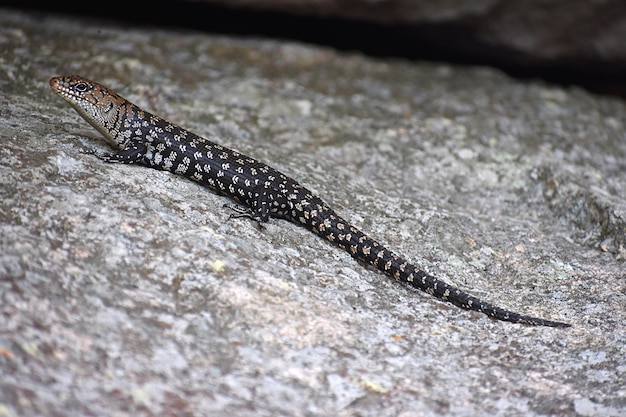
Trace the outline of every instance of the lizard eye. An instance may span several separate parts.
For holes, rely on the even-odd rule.
[[[88,85],[87,84],[83,82],[78,82],[74,87],[77,91],[82,92],[83,92],[87,91],[88,87]]]

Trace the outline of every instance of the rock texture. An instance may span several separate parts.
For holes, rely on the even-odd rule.
[[[376,59],[283,41],[229,37],[189,31],[126,27],[124,23],[2,9],[0,13],[0,338],[0,415],[9,416],[520,416],[622,416],[626,411],[626,305],[624,235],[626,211],[626,104],[621,100],[535,82],[518,82],[494,70]],[[228,220],[224,199],[184,179],[148,168],[104,164],[81,151],[106,148],[98,133],[49,90],[48,79],[54,75],[77,73],[112,87],[136,103],[198,133],[213,132],[223,137],[223,143],[275,166],[320,194],[356,225],[431,272],[476,295],[515,310],[573,323],[572,329],[530,328],[492,321],[483,315],[466,312],[394,283],[297,226],[274,220],[261,230],[246,220]]]

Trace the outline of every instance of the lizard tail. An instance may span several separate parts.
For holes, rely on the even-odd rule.
[[[408,284],[437,298],[464,309],[480,312],[498,320],[534,326],[563,327],[570,327],[570,324],[533,317],[513,312],[488,303],[438,279],[428,274],[406,260],[394,253],[339,217],[333,211],[322,210],[316,219],[309,224],[311,230],[349,253],[355,258],[372,266],[398,281]]]

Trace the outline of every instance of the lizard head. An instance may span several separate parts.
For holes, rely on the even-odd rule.
[[[119,148],[122,144],[121,138],[118,138],[119,126],[117,126],[120,120],[121,113],[127,102],[126,100],[114,92],[99,84],[77,75],[53,77],[50,81],[50,85],[53,91],[65,100],[87,121],[101,133],[102,133],[111,144]]]

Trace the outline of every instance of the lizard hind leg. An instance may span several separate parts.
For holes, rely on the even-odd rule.
[[[258,220],[257,219],[252,209],[246,206],[238,204],[231,203],[227,203],[222,206],[231,210],[235,213],[229,215],[229,219],[244,218],[249,218],[254,220]]]
[[[276,198],[277,194],[272,192],[272,189],[264,186],[258,186],[253,190],[251,198],[247,201],[245,201],[245,205],[237,204],[225,204],[224,206],[236,212],[230,215],[229,219],[238,218],[249,218],[255,221],[260,225],[268,221],[272,212],[272,208],[280,204],[284,197]]]
[[[248,218],[254,220],[258,227],[262,230],[264,229],[262,222],[256,215],[255,217],[253,210],[249,207],[237,204],[225,204],[222,206],[236,212],[229,215],[228,219]]]
[[[262,185],[256,187],[253,191],[249,202],[251,218],[263,223],[268,221],[270,217],[282,217],[286,209],[289,205],[288,201],[285,195],[275,188]]]

